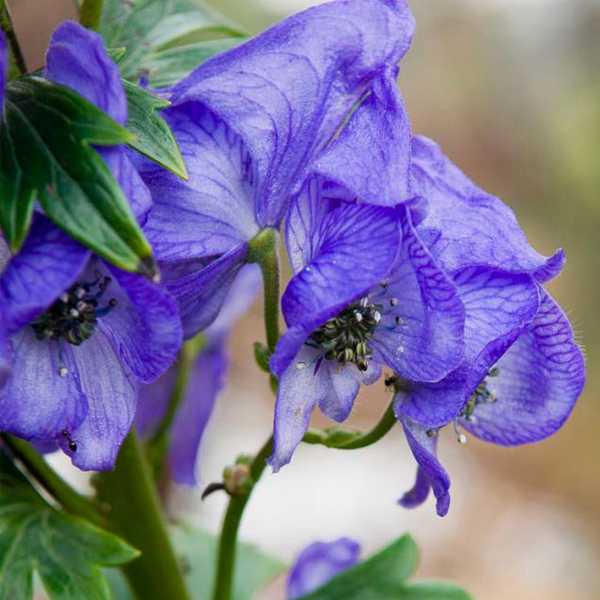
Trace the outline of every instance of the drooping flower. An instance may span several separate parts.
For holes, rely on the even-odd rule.
[[[346,190],[318,176],[309,182],[291,209],[286,232],[288,251],[295,273],[282,298],[282,311],[289,328],[281,338],[271,362],[272,371],[280,378],[275,410],[274,452],[270,462],[275,471],[286,464],[306,431],[313,408],[318,404],[322,412],[337,422],[348,417],[361,384],[370,384],[379,378],[385,364],[406,377],[423,381],[437,381],[456,367],[462,359],[463,345],[464,311],[454,286],[439,268],[415,232],[409,211],[401,204],[396,209],[355,203],[355,197]]]
[[[167,461],[169,472],[174,481],[186,485],[194,486],[198,483],[196,464],[203,436],[213,411],[217,399],[224,386],[229,361],[226,347],[230,331],[236,321],[249,307],[256,297],[260,286],[260,271],[256,265],[248,265],[242,269],[240,275],[232,285],[217,319],[204,331],[205,345],[199,353],[191,370],[185,391],[171,428]],[[144,437],[151,437],[157,430],[164,417],[175,387],[178,364],[174,364],[160,379],[150,385],[142,386],[135,424]]]
[[[83,469],[107,469],[112,467],[120,444],[129,431],[135,412],[138,381],[149,382],[159,376],[173,360],[181,344],[181,327],[175,302],[165,291],[140,276],[130,274],[105,263],[52,224],[44,215],[36,212],[30,231],[21,251],[12,258],[0,237],[0,302],[13,358],[12,371],[0,393],[0,429],[48,447],[55,443],[70,455],[74,464]],[[118,69],[106,53],[100,37],[74,23],[64,23],[55,31],[47,54],[46,77],[74,89],[123,125],[127,117],[127,104]],[[139,218],[144,219],[150,197],[119,146],[101,150],[102,155],[122,186]]]
[[[163,111],[179,141],[189,171],[189,181],[183,182],[144,160],[137,165],[152,193],[154,206],[145,229],[155,247],[158,259],[164,262],[196,261],[196,269],[166,284],[178,298],[187,337],[203,329],[214,320],[234,278],[246,260],[249,242],[263,227],[279,227],[292,198],[298,194],[309,173],[330,173],[332,162],[327,149],[352,111],[350,135],[356,135],[364,115],[378,108],[377,113],[395,121],[404,119],[404,128],[388,128],[397,143],[388,145],[388,158],[408,171],[409,128],[396,84],[397,64],[408,49],[415,25],[405,0],[341,0],[321,5],[287,19],[247,43],[209,60],[169,92],[173,106]],[[382,201],[395,205],[399,183],[407,178],[395,178],[393,187],[369,190]]]
[[[548,259],[531,248],[510,209],[499,200],[476,188],[442,153],[433,141],[416,137],[413,141],[413,189],[427,201],[429,210],[417,229],[436,259],[453,279],[466,310],[464,362],[445,378],[435,384],[400,379],[395,400],[395,411],[404,428],[409,445],[419,465],[415,486],[403,496],[400,503],[409,508],[421,504],[432,487],[437,500],[437,512],[441,517],[448,511],[450,478],[436,456],[438,430],[449,423],[454,425],[459,441],[467,441],[461,427],[482,439],[501,445],[516,445],[540,440],[556,432],[567,419],[584,385],[585,367],[583,355],[575,342],[569,319],[541,285],[559,272],[564,262],[562,249]]]
[[[315,542],[303,549],[296,559],[288,575],[287,584],[287,600],[295,600],[311,593],[324,585],[331,579],[357,564],[360,558],[361,548],[359,543],[347,537],[343,537],[331,542]]]

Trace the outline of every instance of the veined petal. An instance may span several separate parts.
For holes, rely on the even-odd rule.
[[[427,497],[429,488],[433,489],[436,500],[436,511],[439,516],[446,516],[450,503],[450,479],[446,471],[437,458],[437,447],[438,435],[436,431],[431,431],[403,414],[402,406],[403,400],[401,393],[396,396],[394,407],[395,414],[402,424],[410,448],[418,464],[418,468],[416,480],[414,487],[403,495],[399,502],[403,507],[412,508],[421,504]]]
[[[224,387],[228,362],[226,353],[222,343],[208,348],[201,352],[192,370],[184,398],[178,411],[172,429],[168,458],[168,462],[171,475],[176,482],[187,485],[193,486],[197,484],[196,463],[203,435],[211,416],[219,393]]]
[[[585,361],[581,351],[575,342],[572,329],[566,316],[559,306],[543,289],[540,310],[533,320],[498,362],[499,376],[487,379],[488,389],[498,398],[494,403],[480,405],[475,412],[476,423],[464,422],[465,428],[481,439],[503,445],[516,445],[540,440],[556,432],[563,424],[572,410],[585,382]]]
[[[280,378],[275,406],[274,429],[274,451],[268,461],[275,473],[283,466],[290,462],[292,455],[308,428],[311,414],[314,407],[328,395],[329,380],[328,373],[323,369],[315,369],[318,353],[311,348],[303,347],[297,355],[295,359]]]
[[[371,341],[375,358],[389,366],[405,378],[423,381],[438,381],[458,365],[464,356],[464,310],[455,285],[438,266],[412,226],[408,212],[401,210],[402,234],[401,250],[396,265],[390,274],[388,286],[370,295],[371,302],[384,302],[381,324]]]
[[[348,0],[323,4],[288,18],[246,43],[209,60],[173,89],[173,103],[201,102],[226,121],[244,140],[256,164],[260,179],[257,183],[256,218],[259,226],[276,226],[286,213],[288,200],[298,191],[310,168],[311,159],[330,141],[355,104],[368,89],[373,78],[400,60],[408,49],[414,28],[414,21],[405,1],[363,0]]]
[[[127,101],[118,67],[108,55],[101,36],[72,21],[63,22],[54,32],[46,56],[45,78],[71,88],[101,109],[122,125],[127,123]]]
[[[133,212],[139,224],[143,225],[147,222],[148,215],[152,207],[152,200],[150,192],[133,165],[130,157],[135,152],[127,148],[117,147],[119,148],[103,148],[97,149],[107,163],[129,202]],[[114,161],[109,161],[107,157],[109,153],[114,153],[115,157]]]
[[[2,114],[4,97],[8,74],[8,54],[6,40],[3,33],[0,31],[0,114]]]
[[[393,206],[409,199],[409,175],[411,127],[396,80],[397,70],[395,65],[387,68],[383,74],[375,78],[367,96],[353,114],[339,135],[316,160],[315,171],[330,180],[342,185],[363,201],[378,205]]]
[[[214,260],[203,268],[189,275],[165,282],[166,289],[177,299],[184,330],[184,338],[189,338],[208,327],[216,318],[235,278],[245,263],[248,249],[247,244],[243,243],[238,245],[224,255]]]
[[[31,441],[53,441],[61,438],[61,431],[73,432],[86,416],[88,409],[86,397],[82,391],[73,353],[69,345],[61,342],[37,340],[31,327],[25,327],[11,338],[12,353],[14,357],[11,374],[0,391],[0,430],[7,432]]]
[[[527,275],[505,273],[489,269],[473,268],[459,272],[453,277],[466,311],[465,332],[465,355],[462,365],[436,384],[415,381],[408,383],[409,390],[403,403],[403,412],[412,419],[429,427],[440,427],[456,418],[481,380],[523,328],[535,315],[539,307],[538,285]]]
[[[358,563],[360,558],[361,548],[359,543],[349,538],[343,537],[331,542],[315,542],[306,547],[299,555],[290,570],[287,581],[287,600],[294,600],[309,594],[322,586],[335,576]]]
[[[314,251],[311,262],[292,278],[282,298],[282,312],[289,326],[300,324],[311,330],[339,312],[351,302],[364,296],[369,290],[386,276],[396,256],[400,237],[397,217],[392,209],[368,205],[344,205],[328,213],[322,220],[313,240]]]
[[[117,307],[99,321],[99,329],[103,331],[112,345],[116,354],[127,364],[137,378],[144,382],[152,381],[162,374],[175,359],[182,343],[182,328],[176,301],[163,288],[150,282],[142,276],[131,274],[109,266],[110,271],[118,284],[111,289],[111,296],[117,300]]]
[[[189,179],[184,181],[149,160],[136,160],[136,166],[151,191],[154,204],[145,229],[159,259],[168,260],[219,255],[226,252],[241,242],[249,241],[259,230],[254,217],[254,192],[255,166],[241,138],[226,124],[203,106],[193,103],[163,111],[176,136],[187,167]]]
[[[561,249],[550,259],[543,256],[532,248],[523,233],[511,209],[499,199],[488,194],[476,187],[443,153],[434,141],[416,135],[412,140],[412,193],[428,200],[429,209],[425,219],[418,228],[419,233],[429,246],[433,254],[447,271],[451,271],[472,266],[490,267],[513,272],[522,272],[534,275],[539,274],[542,280],[557,274],[564,257]]]
[[[8,337],[4,321],[3,315],[0,313],[0,389],[10,373],[11,363],[11,355],[9,349]]]
[[[79,427],[70,433],[70,437],[77,445],[77,450],[72,452],[66,439],[61,444],[63,451],[70,455],[74,465],[83,470],[108,470],[113,468],[120,446],[130,430],[135,413],[137,394],[137,384],[135,378],[115,353],[109,341],[101,331],[97,331],[91,338],[73,350],[81,388],[87,399],[88,405],[87,415]]]
[[[0,295],[4,300],[4,315],[6,327],[9,334],[18,330],[44,311],[64,292],[72,285],[85,267],[91,255],[90,251],[68,236],[41,214],[36,214],[25,242],[20,252],[11,259],[0,276]]]

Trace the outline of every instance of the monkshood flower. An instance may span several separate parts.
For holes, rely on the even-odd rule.
[[[42,213],[35,213],[29,234],[20,252],[11,258],[4,241],[0,238],[0,304],[12,357],[12,371],[0,392],[0,429],[46,447],[59,445],[79,468],[101,470],[113,467],[120,444],[129,431],[135,413],[138,381],[149,382],[159,376],[174,359],[181,344],[181,327],[175,302],[165,291],[142,277],[125,272],[105,263],[55,226]],[[127,102],[118,70],[107,54],[100,37],[74,23],[65,23],[55,31],[46,58],[46,77],[74,89],[122,124],[127,121]],[[102,155],[122,186],[140,218],[147,211],[148,197],[141,182],[124,156],[122,147],[102,149]]]
[[[298,194],[309,173],[329,169],[327,148],[354,108],[352,120],[360,124],[361,115],[377,108],[391,119],[405,115],[396,84],[397,64],[408,49],[415,25],[405,0],[341,0],[317,6],[287,19],[239,47],[212,58],[168,92],[172,105],[163,112],[179,141],[189,174],[187,183],[142,159],[138,167],[152,194],[154,206],[145,229],[161,262],[196,261],[197,269],[166,284],[178,298],[187,337],[207,327],[216,316],[232,282],[248,257],[248,244],[263,227],[278,228],[293,197]],[[404,129],[389,129],[400,140],[387,149],[391,160],[402,162],[407,172],[409,133],[408,121],[404,117]],[[394,205],[393,193],[382,187],[380,200]]]
[[[387,365],[405,377],[422,381],[437,381],[454,369],[463,357],[464,311],[453,284],[438,267],[414,231],[409,210],[400,204],[396,209],[352,202],[355,197],[345,189],[316,176],[307,184],[290,211],[286,232],[288,251],[295,274],[282,297],[282,311],[289,328],[280,339],[271,362],[272,372],[280,378],[275,409],[274,432],[274,450],[270,463],[275,471],[288,462],[307,429],[312,410],[317,404],[324,414],[338,422],[348,417],[361,384],[369,385],[380,377],[382,366]]]
[[[360,558],[361,548],[359,543],[349,538],[343,537],[331,542],[315,542],[308,546],[299,554],[288,575],[287,584],[287,600],[295,600],[309,594],[321,587],[334,577],[357,564]]]
[[[411,449],[419,465],[415,487],[403,496],[400,503],[410,508],[424,502],[431,487],[437,500],[437,512],[441,517],[448,512],[450,478],[435,455],[439,428],[453,423],[459,442],[467,441],[461,428],[484,440],[506,446],[538,441],[555,433],[567,419],[584,385],[585,367],[583,355],[574,340],[573,331],[566,315],[541,285],[559,273],[564,262],[562,249],[548,259],[531,249],[511,210],[499,200],[478,189],[444,156],[438,146],[428,139],[415,137],[412,143],[413,190],[428,201],[428,212],[417,228],[432,254],[451,276],[458,290],[466,312],[464,362],[439,383],[425,383],[401,379],[396,383],[395,411],[404,428]]]
[[[247,265],[242,270],[230,290],[217,319],[204,331],[205,345],[200,352],[191,370],[184,395],[179,406],[171,429],[167,462],[171,477],[178,483],[193,486],[198,483],[196,466],[202,438],[211,416],[217,399],[224,386],[229,362],[226,347],[230,331],[236,320],[244,314],[257,296],[260,286],[260,271],[256,265]],[[177,365],[175,364],[156,382],[140,388],[140,400],[136,417],[136,426],[144,437],[151,437],[157,430],[164,417],[176,383]]]

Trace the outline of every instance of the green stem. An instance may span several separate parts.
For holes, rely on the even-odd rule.
[[[218,561],[212,600],[231,600],[233,590],[238,533],[244,510],[250,498],[254,486],[260,478],[267,464],[267,459],[273,452],[273,437],[271,436],[250,463],[249,472],[250,489],[243,494],[231,496],[223,522],[218,545]],[[264,316],[268,350],[273,353],[279,337],[279,273],[278,232],[270,227],[260,231],[250,243],[248,262],[257,262],[260,266],[263,276],[264,302]]]
[[[244,510],[250,498],[251,490],[243,495],[231,497],[228,504],[221,531],[218,549],[218,561],[213,600],[230,600],[233,591],[238,532]],[[273,450],[273,437],[271,437],[256,455],[250,465],[250,477],[254,484],[259,480],[267,464],[266,460],[271,454]]]
[[[17,67],[21,75],[26,74],[27,72],[27,67],[13,24],[8,5],[6,0],[0,0],[0,28],[5,34],[12,51],[13,56]]]
[[[350,450],[362,448],[372,445],[384,437],[392,428],[397,422],[393,409],[393,402],[391,402],[375,426],[368,432],[353,438],[349,441],[340,443],[336,443],[335,430],[330,434],[326,431],[315,429],[309,429],[303,438],[303,442],[310,444],[318,444],[333,448],[344,450]]]
[[[190,372],[199,353],[204,347],[207,339],[202,334],[184,344],[180,353],[175,384],[165,415],[153,437],[149,440],[146,446],[149,460],[155,474],[158,475],[164,463],[164,458],[167,452],[170,438],[170,431],[187,388]]]
[[[92,501],[73,490],[48,464],[45,460],[28,442],[6,434],[1,434],[2,441],[35,479],[67,512],[84,518],[99,526],[104,526],[104,519]]]
[[[141,552],[141,556],[123,567],[124,572],[135,595],[138,600],[162,600],[166,599],[189,600],[181,569],[171,544],[153,483],[149,466],[134,429],[122,444],[114,471],[99,473],[94,480],[100,501],[106,504],[108,527],[118,534]]]
[[[80,19],[79,17],[80,24],[89,29],[96,31],[98,30],[101,22],[103,0],[83,0],[80,11]]]

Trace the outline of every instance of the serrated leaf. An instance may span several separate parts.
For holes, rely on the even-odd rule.
[[[4,452],[0,450],[0,598],[9,600],[31,600],[33,593],[33,573],[37,571],[51,600],[111,600],[111,595],[107,580],[100,570],[100,566],[117,566],[135,558],[138,553],[119,538],[81,519],[70,517],[58,512],[42,499]]]
[[[145,74],[152,88],[161,88],[171,86],[185,77],[201,64],[213,56],[230,49],[246,41],[248,37],[240,37],[218,39],[188,44],[155,52],[148,56],[145,62]]]
[[[135,80],[144,75],[154,52],[179,43],[183,40],[186,42],[199,41],[193,37],[210,32],[232,37],[243,35],[239,27],[198,0],[140,0],[124,5],[118,6],[118,0],[108,0],[105,4],[101,32],[108,46],[127,46],[127,53],[119,65],[125,78]]]
[[[135,136],[135,141],[128,142],[130,146],[136,150],[180,177],[187,179],[187,171],[177,142],[169,126],[157,111],[168,106],[170,102],[158,96],[139,86],[124,80],[123,82],[128,101],[129,116],[128,121],[128,128]]]
[[[13,80],[7,88],[0,137],[0,225],[12,249],[18,251],[24,240],[30,223],[35,197],[39,201],[47,216],[73,237],[110,262],[126,270],[139,272],[151,277],[155,275],[156,269],[150,246],[143,234],[120,187],[103,160],[91,145],[109,146],[131,142],[134,136],[102,111],[69,88],[35,77]]]
[[[395,600],[399,598],[403,598],[402,593],[405,587],[405,580],[416,568],[418,561],[418,550],[416,544],[409,535],[405,534],[386,548],[355,566],[343,572],[312,593],[302,597],[302,600]]]

